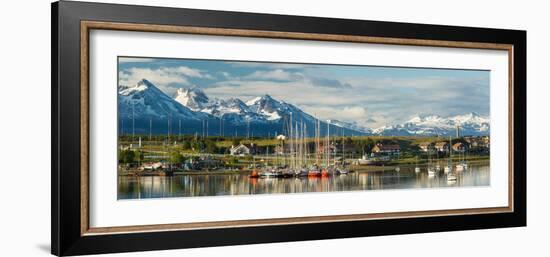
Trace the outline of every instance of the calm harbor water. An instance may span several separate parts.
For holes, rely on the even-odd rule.
[[[419,174],[414,172],[414,167],[402,168],[399,172],[393,171],[365,172],[356,172],[345,175],[338,175],[325,178],[317,177],[283,178],[250,178],[245,174],[211,175],[201,175],[157,176],[144,176],[140,177],[118,176],[118,199],[125,199],[204,196],[231,195],[240,195],[286,193],[322,192],[368,190],[450,187],[479,186],[488,186],[490,182],[490,170],[488,165],[471,165],[468,170],[459,172],[457,181],[447,181],[447,176],[442,170],[436,176],[429,176],[424,166]]]

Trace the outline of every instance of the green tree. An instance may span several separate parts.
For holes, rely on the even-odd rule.
[[[198,151],[202,151],[204,148],[204,142],[201,140],[197,140],[193,142],[192,146],[193,150]]]
[[[135,160],[135,155],[134,151],[128,150],[123,150],[119,152],[119,162],[122,163],[126,164],[133,163]]]
[[[183,155],[176,151],[172,151],[174,152],[170,152],[170,162],[174,164],[180,164],[184,162],[185,162],[185,157],[184,159]]]
[[[191,144],[188,140],[185,140],[184,142],[183,140],[182,147],[185,151],[186,150],[191,149]]]
[[[207,140],[205,143],[206,152],[209,153],[216,153],[218,152],[218,148],[215,142],[211,141],[212,140]]]
[[[134,157],[139,163],[143,162],[144,158],[144,154],[143,151],[138,150],[134,152]]]

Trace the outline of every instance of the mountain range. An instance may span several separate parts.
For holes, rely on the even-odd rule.
[[[233,135],[244,136],[248,135],[265,136],[272,136],[276,133],[281,134],[288,129],[291,119],[295,127],[296,123],[303,124],[309,135],[313,135],[316,122],[316,118],[292,104],[275,99],[268,95],[260,96],[245,102],[237,98],[221,99],[208,97],[202,89],[195,87],[184,89],[178,89],[171,98],[146,79],[143,79],[133,86],[118,86],[118,110],[120,122],[120,133],[143,133],[164,134],[168,132],[173,134],[182,133],[186,134],[203,133],[211,135]],[[490,119],[475,113],[470,113],[450,117],[443,117],[435,115],[418,115],[403,123],[373,129],[364,127],[354,123],[335,120],[330,121],[331,134],[362,135],[385,135],[400,136],[417,135],[421,136],[434,135],[455,135],[458,124],[462,135],[489,135]],[[321,135],[325,134],[327,129],[327,121],[321,121]]]

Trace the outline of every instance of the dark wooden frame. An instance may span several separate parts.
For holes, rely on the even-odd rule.
[[[75,2],[57,2],[52,4],[52,239],[52,253],[58,255],[69,255],[243,244],[351,237],[520,226],[526,226],[526,35],[525,31],[368,21],[214,11]],[[87,145],[88,141],[88,61],[87,42],[89,29],[105,29],[261,37],[435,46],[508,50],[510,55],[510,74],[509,89],[511,146],[509,150],[510,172],[510,206],[503,209],[496,208],[407,213],[379,214],[331,218],[315,217],[297,219],[221,222],[214,224],[192,224],[157,225],[98,229],[88,227]]]

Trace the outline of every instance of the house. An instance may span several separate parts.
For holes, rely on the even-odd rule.
[[[461,142],[454,143],[452,147],[453,151],[460,152],[465,152],[467,150],[467,146],[466,144]]]
[[[240,156],[249,155],[250,153],[250,148],[249,148],[243,144],[239,144],[238,146],[234,146],[232,145],[230,149],[230,154],[234,156]]]
[[[396,144],[385,144],[377,143],[372,149],[372,153],[381,154],[399,154],[400,152],[400,146]]]
[[[233,146],[233,144],[230,149],[230,154],[234,156],[243,156],[253,154],[256,152],[256,145],[252,143],[253,144],[246,144],[246,145],[241,143],[237,146]]]
[[[437,142],[435,145],[435,149],[439,152],[448,152],[449,150],[449,143],[444,141],[442,142]]]
[[[420,150],[424,152],[428,152],[434,150],[435,148],[434,149],[434,144],[430,142],[423,142],[419,144],[419,146]]]

